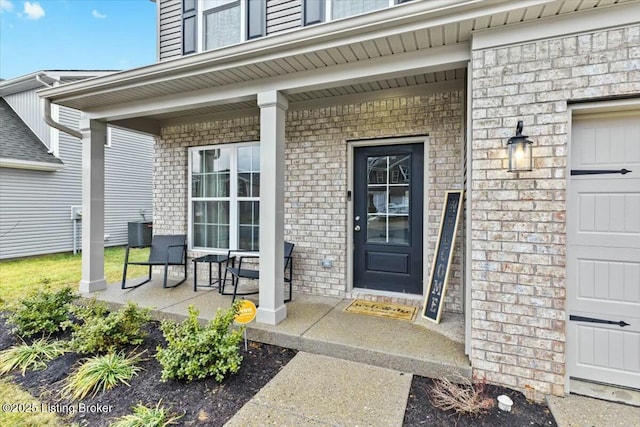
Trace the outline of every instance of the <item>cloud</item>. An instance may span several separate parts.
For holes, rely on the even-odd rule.
[[[107,15],[99,12],[98,10],[94,9],[92,11],[92,16],[95,18],[99,19],[103,19],[107,18]]]
[[[0,0],[0,13],[5,12],[9,12],[13,10],[13,5],[10,0]]]
[[[27,0],[24,4],[24,15],[25,13],[28,19],[33,20],[37,20],[45,16],[45,12],[38,2],[31,3]]]

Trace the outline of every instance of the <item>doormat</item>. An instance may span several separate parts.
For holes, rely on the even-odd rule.
[[[394,319],[398,320],[413,321],[414,318],[418,310],[418,307],[407,306],[403,305],[386,303],[382,303],[371,301],[356,299],[349,304],[344,310],[351,313],[361,314]]]

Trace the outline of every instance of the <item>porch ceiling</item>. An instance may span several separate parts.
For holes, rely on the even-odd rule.
[[[407,88],[412,86],[459,81],[464,81],[466,69],[459,68],[450,70],[427,73],[397,78],[378,80],[350,85],[331,87],[320,90],[313,90],[289,94],[288,99],[290,103],[289,109],[293,109],[307,101],[319,100],[348,95],[362,94],[389,89],[396,89]],[[258,108],[255,100],[213,105],[195,109],[174,111],[160,114],[149,115],[148,118],[160,121],[173,120],[183,118],[190,118],[236,111],[254,109]]]
[[[111,121],[143,117],[158,120],[235,110],[255,107],[255,94],[261,91],[280,90],[294,102],[461,78],[461,70],[470,58],[470,36],[475,31],[506,26],[625,2],[629,0],[526,0],[520,1],[437,0],[412,2],[367,14],[284,33],[226,48],[185,57],[74,84],[43,90],[40,95],[55,103],[84,111],[91,117]]]

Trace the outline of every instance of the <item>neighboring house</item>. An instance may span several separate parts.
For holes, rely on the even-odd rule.
[[[287,316],[281,287],[283,238],[296,243],[294,290],[321,295],[369,298],[420,305],[425,296],[446,190],[465,190],[464,216],[446,294],[445,312],[465,313],[467,351],[476,377],[529,392],[533,398],[570,391],[572,377],[640,389],[640,2],[611,0],[447,1],[300,0],[234,1],[158,0],[159,60],[157,64],[40,92],[45,101],[82,110],[92,119],[84,123],[84,143],[99,154],[86,153],[85,162],[95,197],[86,200],[86,209],[100,212],[100,151],[106,123],[156,134],[154,175],[155,231],[188,234],[190,257],[206,253],[226,253],[227,248],[259,249],[262,258],[258,321],[275,324]],[[520,120],[533,145],[532,171],[508,172],[507,144]],[[82,289],[90,291],[104,288],[100,248],[91,248],[86,237]],[[92,235],[103,233],[101,217],[90,217]],[[625,321],[629,326],[609,325],[600,321]],[[633,173],[597,173],[625,169]]]
[[[112,73],[101,71],[41,71],[13,79],[0,81],[0,259],[79,250],[81,245],[82,223],[82,141],[50,127],[45,123],[42,102],[36,93],[39,89]],[[127,243],[127,221],[152,220],[152,191],[153,137],[120,129],[110,128],[105,138],[105,175],[104,246],[122,245]],[[54,119],[74,129],[79,129],[80,112],[71,108],[53,106]]]

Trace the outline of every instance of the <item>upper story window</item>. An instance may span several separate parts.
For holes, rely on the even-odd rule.
[[[265,0],[182,0],[183,9],[182,37],[183,41],[182,50],[183,55],[221,48],[266,35],[266,9],[267,5]]]
[[[204,41],[204,50],[208,50],[222,47],[238,43],[242,41],[242,29],[241,0],[204,0],[203,5]]]
[[[331,18],[333,20],[347,17],[375,10],[384,8],[394,4],[388,0],[331,0]]]
[[[413,0],[303,0],[304,6],[303,25],[310,25],[327,21],[340,19],[389,7],[398,4],[406,3]]]

